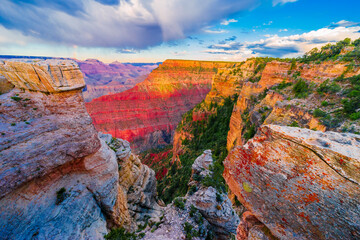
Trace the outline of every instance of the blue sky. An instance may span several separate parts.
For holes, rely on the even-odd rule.
[[[350,0],[337,1],[333,0],[66,0],[2,0],[0,7],[0,55],[21,55],[67,57],[74,57],[79,59],[96,58],[106,62],[118,61],[125,62],[158,62],[170,58],[187,59],[240,61],[253,56],[292,57],[301,55],[312,48],[349,37],[353,39],[360,37],[360,13],[360,1]]]

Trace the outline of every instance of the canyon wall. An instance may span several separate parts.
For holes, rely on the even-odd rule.
[[[86,110],[81,89],[86,85],[76,62],[61,60],[50,60],[30,61],[0,61],[0,74],[6,88],[1,88],[0,103],[0,189],[0,239],[104,239],[110,228],[123,227],[133,231],[137,226],[136,222],[143,220],[145,214],[156,219],[160,214],[161,210],[157,203],[155,173],[141,162],[131,151],[129,143],[120,139],[115,139],[108,135],[98,134]]]
[[[173,133],[183,114],[191,109],[205,98],[206,94],[210,91],[212,79],[218,68],[234,65],[233,63],[177,60],[167,60],[156,69],[153,70],[144,82],[138,84],[133,88],[124,92],[100,97],[86,104],[89,113],[92,118],[95,125],[98,130],[128,140],[136,151],[142,151],[171,143],[173,138]]]
[[[359,167],[359,138],[360,126],[358,94],[360,67],[351,63],[340,61],[332,61],[316,63],[305,63],[298,61],[275,60],[266,58],[252,59],[220,69],[214,79],[211,90],[206,97],[204,102],[199,104],[184,116],[175,133],[173,151],[173,160],[167,169],[172,169],[174,165],[181,164],[177,171],[187,167],[188,155],[199,146],[204,144],[202,139],[215,123],[222,104],[230,105],[231,101],[223,101],[227,97],[237,97],[230,120],[226,143],[229,154],[224,162],[225,169],[223,175],[229,188],[229,196],[235,206],[239,208],[241,219],[237,232],[237,240],[255,239],[359,239],[359,219],[357,206],[359,197],[358,171]],[[170,179],[176,176],[176,171],[168,171],[169,176],[165,175],[163,182],[173,184]],[[346,111],[348,101],[352,101],[352,116]],[[220,143],[206,135],[207,141],[215,141],[214,148]],[[212,130],[216,136],[222,131]]]
[[[86,83],[86,86],[83,91],[83,95],[86,102],[88,102],[95,98],[102,97],[100,96],[107,95],[122,92],[126,90],[130,89],[140,82],[144,81],[148,74],[159,65],[157,64],[144,64],[138,65],[127,64],[116,62],[111,63],[107,64],[95,59],[89,59],[84,61],[76,60],[82,73],[84,74],[84,78]]]

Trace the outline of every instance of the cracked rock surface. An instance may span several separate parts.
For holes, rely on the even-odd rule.
[[[360,161],[360,135],[345,133],[323,132],[293,127],[266,125],[260,128],[254,138],[248,141],[245,145],[235,147],[224,161],[224,177],[232,192],[235,193],[241,203],[264,224],[269,228],[273,235],[281,239],[360,239],[360,183],[359,179]]]

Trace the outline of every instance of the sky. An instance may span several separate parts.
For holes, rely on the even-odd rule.
[[[348,37],[352,39],[360,38],[360,1],[354,0],[191,0],[1,0],[0,9],[0,55],[15,55],[75,58],[82,60],[93,58],[106,62],[161,62],[168,59],[218,60],[223,61],[241,61],[249,57],[265,56],[274,57],[299,57],[314,47],[320,47],[330,42],[335,42]]]

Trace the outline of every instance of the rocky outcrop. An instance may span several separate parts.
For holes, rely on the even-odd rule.
[[[333,80],[342,76],[349,77],[356,75],[360,73],[360,68],[355,68],[349,71],[347,64],[342,62],[323,62],[319,64],[307,64],[296,62],[292,63],[288,62],[271,61],[267,63],[261,73],[261,77],[258,82],[245,81],[241,86],[238,99],[233,112],[230,123],[230,130],[228,134],[227,147],[229,151],[236,146],[244,144],[247,139],[244,139],[244,135],[251,125],[258,127],[262,124],[268,124],[289,125],[294,124],[297,126],[324,131],[328,128],[323,124],[312,113],[314,109],[321,107],[322,102],[331,100],[336,107],[340,107],[341,98],[336,94],[327,93],[325,97],[316,93],[316,87],[325,81]],[[296,97],[293,91],[294,84],[301,79],[306,81],[309,86],[309,96],[305,98]],[[337,125],[330,130],[340,131],[339,126],[341,125]],[[340,87],[346,89],[346,83]],[[277,89],[279,85],[283,85],[282,87]]]
[[[189,183],[190,190],[185,197],[176,199],[164,209],[164,214],[157,226],[146,230],[144,239],[183,239],[186,237],[196,239],[204,239],[211,236],[217,239],[228,239],[231,235],[236,233],[236,228],[240,221],[233,209],[232,204],[226,193],[222,193],[212,186],[205,186],[201,183],[201,179],[211,176],[212,172],[209,167],[213,164],[212,154],[210,150],[206,150],[202,155],[197,158],[192,166],[192,177]]]
[[[221,103],[224,98],[233,96],[240,93],[243,83],[248,79],[256,75],[255,70],[257,66],[254,59],[250,59],[240,63],[234,63],[232,67],[222,68],[218,69],[217,74],[213,77],[212,87],[210,91],[205,98],[205,102],[208,106],[212,103]]]
[[[142,222],[146,218],[158,220],[161,212],[156,195],[156,181],[154,171],[141,163],[138,157],[131,152],[130,145],[127,141],[113,138],[109,135],[98,134],[85,108],[80,86],[85,85],[82,75],[76,63],[70,61],[46,60],[45,61],[11,62],[3,62],[0,68],[3,81],[9,83],[4,94],[0,95],[0,175],[0,239],[103,239],[111,228],[122,227],[128,230],[135,230],[138,222]]]
[[[51,93],[80,89],[86,86],[81,73],[77,64],[73,61],[51,59],[47,60],[41,60],[24,62],[24,60],[0,61],[0,74],[16,87],[20,89]]]
[[[154,69],[159,65],[157,64],[127,64],[116,62],[111,63],[107,64],[95,59],[89,59],[84,61],[76,60],[82,73],[84,74],[84,79],[86,83],[86,87],[83,92],[84,98],[86,102],[88,102],[95,98],[100,97],[104,95],[119,93],[132,88],[138,83],[144,81],[147,75]]]
[[[121,93],[100,97],[86,104],[89,113],[93,120],[96,127],[99,131],[108,133],[131,142],[133,150],[137,151],[141,151],[171,143],[173,139],[173,133],[183,114],[194,107],[198,103],[202,101],[210,90],[212,78],[218,68],[229,65],[229,63],[176,60],[167,60],[151,73],[144,82],[138,84],[133,88]]]
[[[118,191],[118,169],[114,152],[99,138],[90,118],[86,111],[79,86],[84,86],[82,75],[75,63],[64,61],[60,62],[47,60],[33,63],[6,62],[1,65],[1,72],[16,88],[7,93],[0,96],[0,109],[1,114],[0,123],[0,162],[2,167],[0,171],[1,192],[0,199],[0,237],[7,239],[43,239],[47,238],[56,239],[102,239],[107,232],[107,225],[120,226],[121,222],[120,212],[117,199]]]
[[[359,184],[360,152],[359,135],[330,132],[323,132],[290,127],[271,125],[265,125],[259,129],[257,135],[243,146],[237,146],[230,153],[224,162],[225,170],[223,175],[232,192],[234,192],[242,204],[259,220],[269,228],[272,234],[281,239],[358,239],[360,230],[358,210],[360,189]]]
[[[136,228],[135,224],[143,224],[149,220],[152,221],[158,221],[162,214],[162,203],[157,199],[156,184],[155,172],[146,165],[142,164],[138,156],[132,153],[130,146],[130,143],[125,140],[113,138],[110,134],[101,134],[101,138],[105,140],[106,142],[115,152],[119,168],[119,183],[123,197],[127,203],[124,207],[129,214],[130,215],[125,218],[131,221],[132,229]]]

